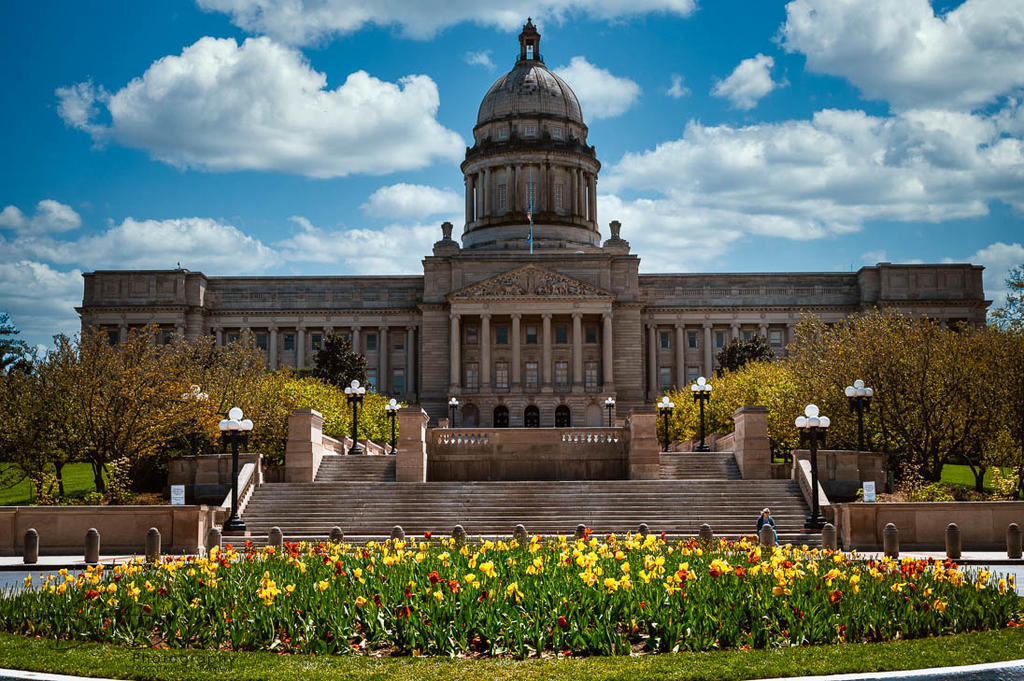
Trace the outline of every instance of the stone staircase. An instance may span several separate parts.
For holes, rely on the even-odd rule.
[[[665,480],[740,480],[742,477],[732,452],[698,453],[661,453],[660,458],[660,479]]]
[[[509,535],[516,523],[523,523],[531,534],[568,534],[581,522],[597,533],[636,531],[640,522],[647,522],[652,532],[678,536],[693,536],[706,521],[718,536],[752,535],[760,509],[769,505],[778,524],[780,543],[819,544],[818,534],[804,534],[803,523],[807,510],[796,483],[786,480],[715,480],[456,482],[399,483],[391,482],[326,482],[319,477],[316,483],[269,483],[256,488],[243,516],[254,539],[258,541],[276,524],[288,539],[325,537],[332,526],[339,525],[350,539],[388,537],[393,525],[401,525],[409,537],[428,531],[437,536],[448,536],[455,524],[461,524],[471,536]],[[351,463],[329,463],[320,475],[328,476],[343,471]]]
[[[355,482],[394,482],[396,478],[396,456],[360,456],[332,455],[328,454],[323,456],[316,478],[316,483]]]

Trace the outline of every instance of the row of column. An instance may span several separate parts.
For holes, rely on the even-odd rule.
[[[554,170],[561,170],[567,179],[566,195],[563,195],[563,209],[575,216],[594,221],[596,214],[596,175],[578,167],[558,164],[553,167],[549,162],[519,166],[511,164],[484,168],[477,172],[465,176],[466,222],[470,223],[482,217],[497,215],[495,174],[503,169],[506,188],[506,210],[511,212],[524,211],[528,209],[528,186],[532,168],[535,191],[534,212],[553,212],[556,208],[554,201],[554,187],[557,174]],[[524,195],[520,197],[519,186],[525,187]]]
[[[450,385],[453,390],[461,390],[462,384],[461,339],[461,314],[453,311],[450,315]],[[490,313],[479,314],[481,321],[480,337],[481,341],[480,382],[482,392],[489,392],[491,388],[491,370]],[[573,328],[573,356],[572,382],[574,390],[582,390],[584,385],[582,335],[582,312],[572,312]],[[608,387],[614,384],[612,330],[612,312],[604,312],[602,316],[603,323],[602,338],[602,356],[603,384]],[[551,313],[542,313],[542,339],[541,386],[546,389],[552,387],[552,354]],[[512,372],[510,389],[514,392],[521,388],[521,313],[511,313]]]

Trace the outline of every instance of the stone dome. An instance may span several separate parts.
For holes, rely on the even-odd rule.
[[[479,108],[477,125],[512,116],[525,115],[537,115],[569,120],[580,124],[584,123],[579,101],[572,90],[561,78],[551,72],[539,61],[519,61],[514,68],[495,82],[483,98]]]

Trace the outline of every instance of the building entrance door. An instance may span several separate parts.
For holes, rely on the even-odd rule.
[[[493,427],[498,428],[505,428],[509,427],[509,412],[507,407],[503,406],[498,406],[494,409],[493,418]]]
[[[567,428],[571,427],[571,416],[570,409],[565,405],[559,405],[555,411],[555,428]]]
[[[531,428],[540,428],[540,416],[539,409],[535,406],[532,405],[527,407],[524,412],[524,427]]]

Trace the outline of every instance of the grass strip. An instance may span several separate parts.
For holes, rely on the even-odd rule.
[[[925,639],[881,643],[761,650],[669,654],[634,657],[592,657],[579,659],[545,660],[414,658],[319,657],[287,656],[264,652],[234,652],[203,650],[158,650],[53,640],[0,634],[0,667],[42,672],[151,681],[250,681],[290,679],[324,679],[424,681],[535,681],[561,679],[588,681],[707,680],[721,681],[771,677],[903,670],[1024,659],[1024,629],[1006,629]]]

